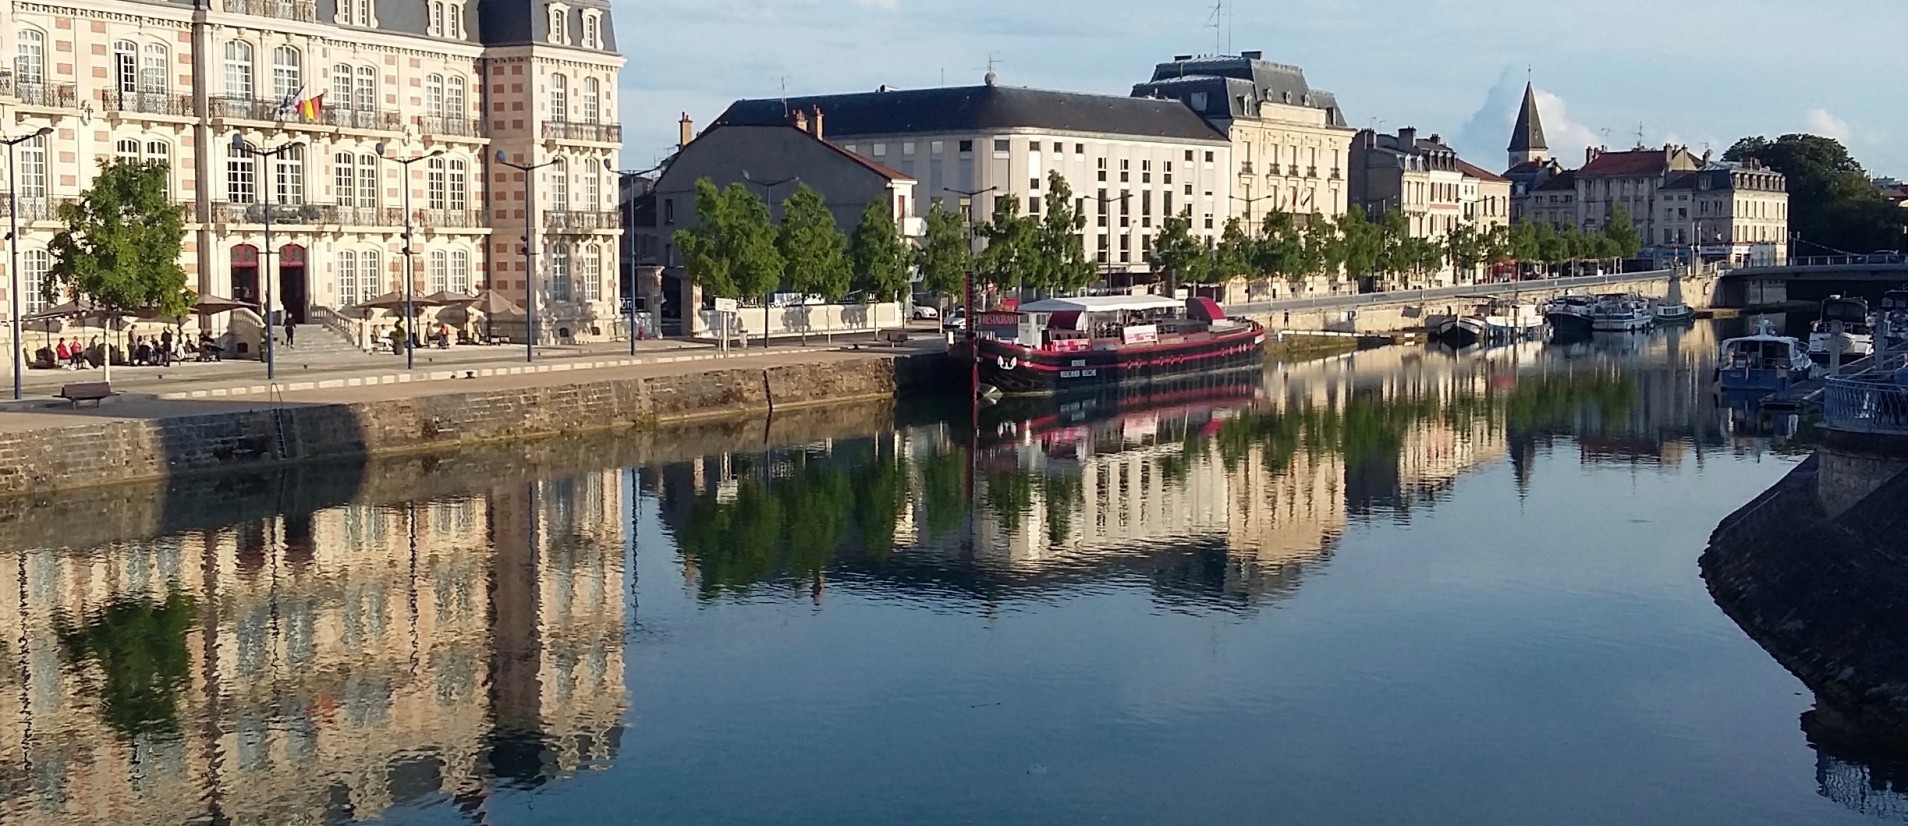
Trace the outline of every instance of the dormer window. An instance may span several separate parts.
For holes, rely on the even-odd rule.
[[[462,4],[451,0],[431,0],[429,4],[429,14],[426,33],[430,36],[454,39],[463,39],[464,35],[462,27]]]
[[[560,45],[568,45],[568,8],[560,4],[550,4],[548,8],[548,43]]]
[[[604,48],[601,35],[601,12],[597,10],[584,10],[582,14],[582,46],[591,49],[600,49]]]

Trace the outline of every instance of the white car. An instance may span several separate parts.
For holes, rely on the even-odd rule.
[[[943,322],[942,326],[944,330],[955,330],[953,331],[965,330],[967,325],[967,319],[965,310],[957,308],[950,313]]]
[[[930,305],[917,304],[913,307],[912,314],[912,318],[918,320],[931,320],[939,318],[939,314],[936,308]]]

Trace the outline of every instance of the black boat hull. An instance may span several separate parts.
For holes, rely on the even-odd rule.
[[[1569,313],[1554,312],[1545,314],[1546,320],[1555,334],[1562,336],[1587,336],[1593,332],[1592,319],[1588,316]]]
[[[1254,323],[1249,328],[1204,340],[1108,350],[1093,350],[1063,353],[1031,349],[986,338],[975,342],[981,383],[1008,395],[1039,395],[1091,390],[1120,385],[1142,384],[1192,374],[1258,367],[1263,362],[1264,330]]]

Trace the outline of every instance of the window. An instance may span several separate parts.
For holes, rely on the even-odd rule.
[[[663,199],[663,217],[665,225],[673,225],[675,222],[675,203],[674,199]]]
[[[433,210],[443,210],[448,209],[447,162],[442,156],[429,158],[427,162],[427,207]]]
[[[147,93],[165,93],[168,87],[167,78],[168,63],[166,47],[152,42],[143,46],[139,79],[139,91]]]
[[[353,251],[341,251],[336,256],[336,274],[339,308],[355,306],[359,302],[358,291],[359,284],[357,272],[358,254]]]
[[[378,76],[377,69],[371,66],[359,66],[356,70],[357,79],[356,86],[356,98],[353,104],[354,108],[363,112],[377,112],[378,84]]]
[[[1096,159],[1097,169],[1097,177],[1098,181],[1103,183],[1107,181],[1107,159],[1103,157]]]
[[[445,98],[445,83],[442,74],[432,73],[425,78],[425,110],[428,115],[440,115],[444,114]]]
[[[973,150],[973,141],[971,140],[962,140],[958,141],[957,150],[960,153],[971,153]]]
[[[349,109],[354,107],[354,68],[347,64],[335,64],[332,68],[330,78],[331,82],[330,99],[333,106]]]
[[[552,174],[553,181],[551,202],[554,208],[560,210],[568,210],[570,202],[568,164],[566,163],[563,170]]]
[[[33,313],[46,309],[48,302],[43,295],[44,285],[51,266],[51,257],[45,249],[29,249],[21,252],[22,266],[22,283],[24,312]]]
[[[446,35],[447,4],[441,0],[433,0],[429,5],[429,18],[427,26],[427,35],[441,37]]]
[[[461,293],[468,293],[470,289],[470,258],[468,252],[461,250],[453,250],[451,254],[449,280],[449,288],[452,292]]]
[[[300,93],[302,87],[301,76],[300,53],[296,48],[284,44],[275,48],[273,54],[273,62],[274,98],[281,101],[290,100]]]
[[[359,253],[359,293],[366,298],[375,297],[383,291],[384,283],[379,251],[367,250]]]
[[[579,270],[579,277],[581,289],[581,299],[585,301],[594,301],[601,299],[601,255],[599,246],[592,244],[585,247],[582,252]]]
[[[463,19],[462,3],[451,2],[446,4],[445,28],[443,36],[454,39],[464,39],[465,35],[462,25]]]
[[[376,156],[369,154],[361,154],[358,158],[358,205],[362,207],[377,207],[379,200],[378,185],[379,161]]]
[[[120,160],[139,160],[141,153],[141,143],[135,139],[121,139],[115,142],[115,159]]]
[[[250,98],[253,94],[253,52],[251,44],[235,40],[225,43],[224,64],[225,78],[224,83],[225,91],[228,96],[238,98]]]
[[[1120,159],[1120,182],[1125,183],[1129,182],[1130,178],[1130,170],[1129,172],[1130,162],[1128,159]]]
[[[586,11],[582,18],[582,45],[586,48],[602,48],[600,33],[600,14],[593,11]]]
[[[580,91],[580,113],[582,121],[588,123],[597,123],[600,119],[599,107],[600,103],[600,81],[594,77],[589,77],[582,80]]]
[[[227,167],[227,201],[234,203],[254,203],[256,199],[256,159],[235,150],[228,150]]]
[[[452,159],[447,164],[448,168],[449,200],[448,208],[457,211],[468,210],[468,185],[467,162],[461,159]]]
[[[1010,148],[1010,141],[1007,139],[994,139],[993,146],[995,152],[1000,153],[1008,152]]]
[[[448,251],[441,249],[434,249],[427,255],[427,274],[426,291],[434,293],[448,290]]]
[[[601,194],[601,170],[594,166],[586,165],[586,170],[584,176],[583,209],[588,210],[597,210],[602,203]]]
[[[349,152],[334,153],[334,192],[340,206],[349,207],[358,206],[356,195],[356,156]]]
[[[45,137],[34,137],[18,145],[19,196],[31,198],[45,198],[47,194],[47,171]]]
[[[938,157],[944,153],[944,141],[937,140],[929,142],[929,155]]]
[[[552,301],[569,302],[572,295],[570,271],[569,251],[566,245],[559,243],[551,247],[549,268],[551,279],[550,293]]]
[[[45,69],[45,51],[44,34],[38,30],[22,28],[19,32],[14,63],[15,81],[21,85],[37,86],[44,83]]]
[[[552,120],[558,122],[568,121],[567,77],[561,73],[551,75],[549,101],[549,115]]]
[[[372,18],[372,0],[340,0],[339,7],[347,9],[346,24],[369,27],[374,25]]]
[[[277,203],[286,204],[302,204],[304,191],[303,163],[304,159],[304,146],[294,145],[287,148],[272,160],[275,168],[274,181],[274,195]]]
[[[553,4],[548,7],[547,18],[548,42],[561,45],[567,44],[567,9],[560,5]]]
[[[452,75],[446,79],[443,116],[454,118],[465,118],[468,113],[466,93],[466,80],[461,76]]]
[[[120,40],[113,43],[113,54],[116,89],[123,94],[130,94],[137,91],[137,70],[138,48],[132,41]]]

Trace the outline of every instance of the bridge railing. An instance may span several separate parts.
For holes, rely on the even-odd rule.
[[[1847,255],[1801,256],[1790,259],[1789,265],[1799,267],[1818,266],[1898,265],[1908,263],[1908,257],[1900,253],[1873,253],[1875,254]]]
[[[1672,274],[1668,269],[1643,272],[1618,273],[1495,283],[1483,283],[1421,289],[1321,296],[1242,304],[1227,304],[1227,312],[1237,314],[1256,314],[1295,310],[1326,309],[1350,309],[1367,306],[1419,303],[1482,295],[1506,295],[1529,292],[1545,292],[1667,278]]]
[[[1832,377],[1826,380],[1823,395],[1823,424],[1830,429],[1850,432],[1908,436],[1908,387],[1872,378],[1852,378]]]

